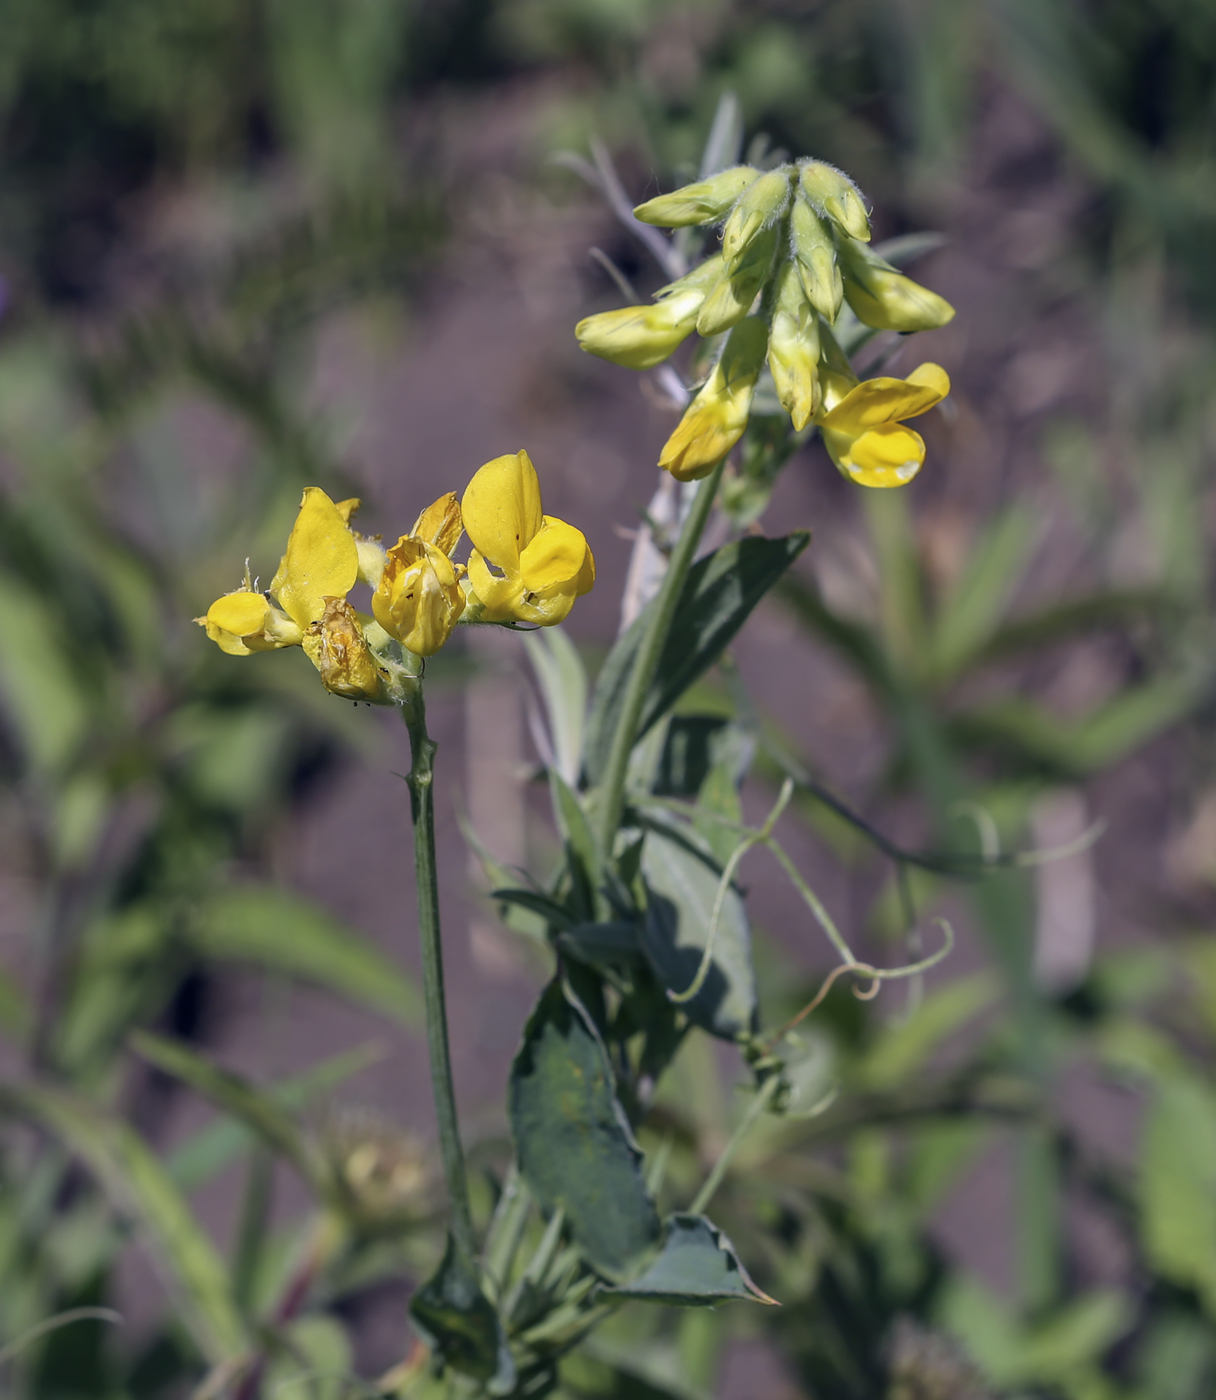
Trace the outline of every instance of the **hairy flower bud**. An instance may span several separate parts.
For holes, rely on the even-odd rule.
[[[791,249],[805,293],[812,306],[829,322],[834,322],[839,312],[844,293],[842,278],[837,262],[835,241],[825,223],[804,199],[800,198],[795,201],[790,220]]]
[[[690,289],[675,293],[653,305],[628,307],[587,317],[576,325],[575,334],[583,350],[627,368],[644,371],[666,360],[692,331],[705,298],[704,290]]]
[[[727,270],[733,273],[749,245],[760,233],[769,228],[784,214],[789,205],[791,188],[788,168],[779,168],[757,178],[736,203],[727,220],[723,232],[723,252]]]
[[[642,222],[663,227],[680,227],[716,223],[725,216],[743,193],[761,174],[751,166],[736,166],[665,195],[660,195],[636,207],[633,215]]]
[[[731,450],[746,428],[756,383],[763,364],[767,337],[765,324],[758,316],[744,320],[732,330],[720,359],[663,448],[659,464],[679,480],[686,481],[705,476]]]
[[[862,323],[877,329],[910,332],[936,329],[948,323],[955,315],[954,309],[945,299],[902,274],[862,243],[849,238],[839,240],[840,258],[844,279],[844,296]]]
[[[775,224],[752,239],[741,253],[732,272],[723,274],[710,291],[701,308],[696,324],[698,333],[706,337],[721,333],[739,324],[748,314],[771,269],[778,242],[778,229]]]
[[[783,269],[768,340],[768,362],[780,402],[790,415],[795,429],[801,432],[820,406],[820,390],[818,368],[820,350],[819,317],[807,299],[795,265],[788,261]]]
[[[869,222],[863,198],[854,182],[841,171],[823,162],[810,161],[800,167],[800,185],[805,197],[820,214],[831,219],[846,235],[868,242],[871,236]]]

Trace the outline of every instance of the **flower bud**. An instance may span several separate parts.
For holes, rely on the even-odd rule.
[[[654,305],[628,307],[587,317],[577,324],[575,333],[582,349],[621,366],[637,370],[648,369],[668,358],[693,330],[705,295],[703,290],[691,289],[675,293]]]
[[[686,481],[705,476],[729,453],[746,428],[755,387],[764,360],[766,341],[766,325],[759,317],[749,317],[735,327],[726,343],[722,356],[663,448],[659,464],[679,480]]]
[[[795,265],[789,261],[784,266],[768,339],[768,362],[780,402],[790,415],[795,429],[801,431],[819,408],[820,392],[818,369],[820,349],[818,316],[806,297]]]
[[[763,230],[772,226],[786,211],[790,198],[790,182],[788,170],[780,167],[757,178],[736,203],[727,220],[723,232],[723,252],[727,270],[733,272],[746,248]]]
[[[246,655],[256,651],[276,649],[301,643],[302,631],[298,624],[270,602],[266,596],[247,587],[225,595],[212,604],[205,616],[194,620],[205,629],[207,636],[230,655]]]
[[[805,197],[820,214],[829,218],[847,235],[865,242],[869,241],[871,232],[863,198],[854,182],[841,171],[823,162],[812,161],[802,166],[800,172],[800,184]]]
[[[465,603],[456,568],[441,549],[417,537],[404,536],[389,550],[384,574],[372,600],[372,611],[379,624],[409,651],[419,656],[431,656],[444,645],[464,610]]]
[[[876,329],[910,332],[940,328],[954,318],[954,308],[940,296],[902,274],[856,239],[842,238],[840,242],[840,256],[844,278],[844,294],[854,312],[863,323]]]
[[[348,699],[380,703],[386,703],[384,681],[386,673],[378,665],[368,646],[357,614],[344,597],[325,597],[323,615],[305,630],[302,647],[320,674],[323,685],[333,693]]]
[[[800,198],[795,201],[790,220],[791,247],[805,293],[812,306],[829,322],[834,322],[839,312],[844,293],[841,275],[837,262],[835,241],[823,221],[805,200]]]
[[[737,325],[747,316],[771,269],[778,240],[778,229],[775,225],[750,240],[738,258],[733,271],[722,276],[706,297],[697,319],[696,327],[699,334],[706,337],[720,333]]]
[[[642,222],[663,227],[681,227],[716,223],[726,215],[739,197],[757,178],[760,172],[749,166],[736,166],[667,194],[645,202],[634,209],[634,216]]]

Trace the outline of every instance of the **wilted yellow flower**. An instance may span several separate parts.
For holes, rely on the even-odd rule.
[[[954,308],[943,298],[897,271],[894,267],[856,239],[841,237],[838,242],[844,280],[844,296],[862,323],[877,329],[911,332],[936,329],[948,323],[955,316]]]
[[[744,320],[732,330],[721,357],[662,450],[659,464],[679,480],[686,481],[707,475],[731,450],[742,434],[747,424],[756,383],[764,360],[767,337],[765,322],[757,316]]]
[[[847,476],[865,486],[881,488],[902,486],[918,473],[925,456],[925,443],[918,433],[904,425],[904,420],[924,413],[941,401],[950,391],[949,377],[939,365],[925,362],[903,380],[881,376],[858,383],[816,419],[825,444],[836,465]]]
[[[849,236],[867,242],[871,239],[869,222],[863,198],[854,182],[840,170],[824,162],[810,161],[800,166],[800,186],[805,197],[820,214],[831,219]]]
[[[820,348],[819,317],[807,299],[796,267],[788,262],[782,271],[768,339],[768,362],[780,402],[790,415],[795,429],[801,431],[818,409],[820,401],[819,366]]]
[[[458,580],[465,570],[453,564],[450,557],[463,532],[460,508],[455,493],[448,493],[422,512],[411,531],[389,550],[381,578],[372,600],[372,610],[380,625],[410,651],[419,656],[432,655],[444,645],[465,608],[465,599]]]
[[[337,506],[320,488],[310,487],[304,491],[301,506],[280,565],[266,593],[254,592],[247,578],[244,588],[219,598],[198,622],[225,652],[236,655],[301,644],[320,673],[326,687],[348,698],[375,700],[382,698],[382,673],[369,654],[360,621],[344,600],[360,575],[360,549],[347,521],[359,502],[346,500]]]
[[[790,182],[788,168],[781,168],[764,174],[754,181],[734,206],[724,226],[722,240],[725,262],[728,271],[734,272],[738,262],[750,243],[763,231],[773,226],[788,207],[790,196]]]
[[[737,166],[641,204],[634,209],[634,216],[642,222],[663,227],[680,227],[714,223],[723,218],[739,198],[758,177],[761,172],[749,166]]]
[[[537,473],[526,451],[499,457],[481,467],[467,487],[461,504],[464,526],[474,547],[468,563],[469,585],[485,622],[517,620],[545,626],[559,623],[567,616],[576,598],[590,591],[595,581],[594,557],[581,531],[563,521],[543,514]]]

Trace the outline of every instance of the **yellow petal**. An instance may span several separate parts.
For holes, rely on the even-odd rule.
[[[210,606],[206,616],[207,622],[237,637],[252,635],[263,630],[271,606],[262,594],[250,591],[238,591],[223,596]]]
[[[823,433],[824,442],[839,468],[860,484],[876,488],[891,488],[903,485],[913,479],[923,463],[926,449],[923,439],[915,431],[900,424],[888,423],[868,430],[853,438],[825,429]]]
[[[518,571],[506,578],[493,574],[482,555],[475,550],[471,553],[468,563],[468,577],[474,596],[482,605],[484,619],[489,622],[507,621],[515,617],[515,608],[524,591]]]
[[[389,552],[384,575],[372,601],[374,617],[385,630],[416,655],[431,655],[442,647],[465,608],[465,600],[450,559],[436,547],[409,537],[403,537]]]
[[[937,392],[940,400],[949,394],[951,386],[947,373],[937,364],[925,361],[907,376],[908,383],[926,386]]]
[[[301,628],[320,618],[325,612],[325,597],[345,597],[357,580],[359,564],[356,542],[340,512],[324,491],[312,486],[304,491],[300,511],[292,531],[276,581],[279,603]]]
[[[302,641],[303,648],[316,667],[327,690],[348,699],[381,702],[385,700],[384,677],[367,645],[358,616],[345,598],[336,596],[323,599],[321,616],[310,626]]]
[[[455,549],[463,532],[463,526],[459,502],[454,492],[447,492],[421,513],[410,532],[411,537],[438,548],[443,554],[450,556]]]
[[[883,424],[897,422],[926,412],[940,401],[943,395],[937,384],[902,380],[886,377],[877,377],[863,381],[851,390],[822,420],[822,426],[832,430],[856,434]]]
[[[345,522],[349,525],[351,518],[359,509],[361,505],[361,498],[349,498],[342,501],[335,503],[335,507]]]
[[[211,622],[207,617],[203,616],[192,620],[198,625],[203,626],[209,639],[216,643],[224,652],[231,655],[244,656],[252,654],[252,650],[240,637],[233,634]]]
[[[587,542],[581,531],[565,522],[552,517],[545,516],[540,530],[521,554],[520,563],[521,580],[527,592],[540,592],[559,585],[569,583],[578,577],[587,554]]]
[[[763,364],[767,341],[766,327],[760,317],[746,319],[732,331],[721,358],[663,448],[658,464],[682,482],[708,475],[718,461],[729,453],[746,428],[756,382]]]
[[[485,464],[475,475],[466,490],[461,505],[464,527],[475,549],[491,563],[509,573],[517,572],[521,553],[540,529],[543,521],[538,478],[528,455],[522,448],[517,454],[501,456]]]
[[[594,558],[589,546],[578,576],[575,581],[575,591],[577,596],[582,596],[589,592],[593,589],[596,578],[596,570]]]

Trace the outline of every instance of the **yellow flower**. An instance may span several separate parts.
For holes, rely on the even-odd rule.
[[[859,319],[872,328],[908,333],[939,328],[947,324],[955,315],[954,309],[945,299],[902,274],[864,244],[853,238],[841,237],[838,244],[844,280],[844,296]]]
[[[723,254],[728,272],[736,272],[739,260],[749,244],[764,230],[773,226],[788,207],[790,196],[790,182],[788,168],[783,167],[765,174],[754,181],[737,202],[725,224],[722,239]]]
[[[686,481],[705,476],[728,454],[742,434],[747,424],[756,383],[764,360],[767,338],[765,322],[757,316],[742,321],[731,333],[720,359],[663,448],[659,464],[679,480]]]
[[[647,201],[634,209],[634,216],[644,223],[666,227],[680,227],[713,223],[726,216],[736,201],[760,175],[759,171],[749,166],[737,166],[720,172],[703,180]]]
[[[934,363],[924,363],[903,380],[880,376],[854,385],[816,419],[825,444],[836,465],[847,476],[865,486],[883,488],[903,485],[917,474],[925,458],[925,443],[918,433],[904,425],[903,420],[923,414],[949,394],[950,382],[944,370]]]
[[[703,290],[690,289],[675,294],[653,305],[630,306],[584,318],[576,325],[575,334],[582,349],[621,366],[637,370],[648,369],[668,358],[692,331],[705,295]]]
[[[565,522],[543,514],[537,474],[526,451],[501,456],[482,466],[467,487],[461,504],[464,526],[474,547],[468,563],[469,584],[480,609],[479,617],[489,622],[520,621],[549,626],[566,618],[576,598],[590,591],[596,578],[594,560],[583,533]]]
[[[381,699],[382,677],[367,648],[360,621],[344,599],[360,576],[360,546],[347,521],[359,502],[352,500],[336,504],[318,487],[304,490],[301,506],[280,565],[266,593],[254,592],[247,577],[244,588],[219,598],[197,622],[224,651],[237,655],[295,645],[302,646],[321,674],[326,687],[349,698]]]
[[[821,394],[819,378],[820,340],[818,315],[807,299],[796,266],[790,261],[782,270],[768,341],[768,361],[779,400],[790,415],[795,429],[800,432],[819,408]]]
[[[869,241],[871,234],[864,201],[855,183],[844,173],[824,162],[810,161],[800,167],[800,183],[802,192],[818,213],[831,219],[848,235],[865,242]]]
[[[422,512],[409,534],[402,536],[388,552],[382,576],[372,599],[372,610],[381,627],[419,657],[432,655],[444,645],[465,608],[465,599],[458,582],[464,568],[454,565],[450,558],[463,532],[460,508],[455,493],[448,493]]]
[[[834,322],[840,310],[844,292],[842,279],[837,260],[835,241],[825,223],[806,201],[800,198],[795,201],[791,214],[790,227],[792,256],[808,299],[812,305],[829,323]]]

